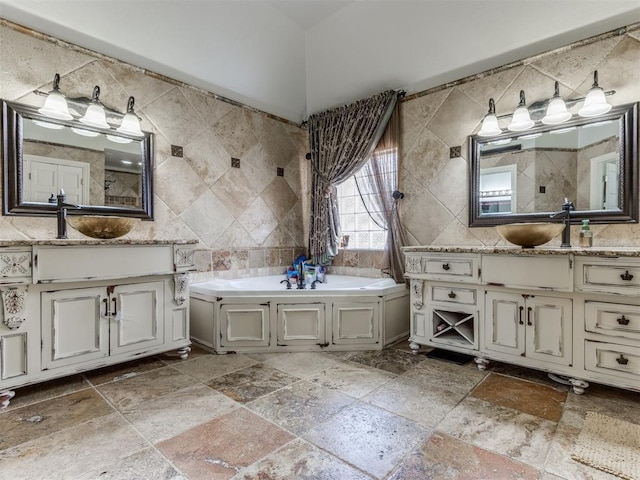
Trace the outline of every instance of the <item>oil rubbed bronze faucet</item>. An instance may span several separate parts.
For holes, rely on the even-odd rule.
[[[565,227],[562,233],[562,239],[561,248],[570,248],[570,233],[571,215],[571,211],[575,210],[574,204],[567,199],[569,198],[565,198],[562,207],[562,211],[554,213],[550,215],[550,218],[555,218],[559,216],[564,216],[564,221]]]
[[[74,209],[81,209],[81,206],[73,204],[69,204],[65,202],[66,196],[64,190],[61,188],[59,193],[56,197],[57,229],[57,239],[67,239],[67,230],[66,217],[67,209],[71,208]]]

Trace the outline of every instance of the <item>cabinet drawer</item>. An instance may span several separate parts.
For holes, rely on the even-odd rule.
[[[474,305],[476,304],[476,289],[467,289],[454,287],[436,286],[432,286],[432,300],[440,302],[450,302],[459,304]]]
[[[616,375],[640,381],[640,350],[636,347],[606,343],[595,342],[586,340],[585,343],[585,369],[591,371]]]
[[[590,286],[599,287],[607,292],[607,287],[614,287],[613,291],[622,288],[636,293],[640,292],[640,265],[625,265],[589,264],[585,263],[582,270],[583,278],[582,283],[586,286]]]
[[[542,255],[519,256],[515,255],[482,255],[482,283],[515,288],[524,288],[547,290],[571,291],[573,282],[569,256],[563,255],[546,256]]]
[[[640,305],[630,305],[600,302],[587,301],[585,304],[585,327],[586,331],[607,335],[618,336],[622,336],[628,338],[640,339]]]
[[[469,277],[473,276],[473,262],[469,259],[439,258],[437,259],[428,258],[424,260],[424,273],[429,274],[434,274],[442,276],[456,276]]]

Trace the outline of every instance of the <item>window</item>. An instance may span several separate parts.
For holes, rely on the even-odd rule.
[[[380,218],[380,212],[376,210],[368,212],[362,199],[361,193],[365,198],[374,194],[369,192],[365,182],[359,181],[360,191],[353,175],[337,187],[338,205],[342,237],[340,248],[364,250],[384,250],[386,239],[386,231],[381,220],[373,220]],[[376,205],[378,202],[367,202],[367,205]]]

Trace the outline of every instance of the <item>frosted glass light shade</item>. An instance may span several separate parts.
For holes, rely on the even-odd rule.
[[[511,131],[518,132],[527,130],[533,127],[535,123],[530,117],[528,109],[524,106],[517,108],[513,114],[511,123],[506,127]]]
[[[481,130],[478,133],[479,136],[485,137],[498,135],[503,132],[499,127],[498,120],[495,114],[489,114],[484,117]]]
[[[548,125],[555,125],[563,123],[567,121],[572,117],[571,113],[567,111],[565,103],[563,99],[558,97],[551,98],[551,100],[547,108],[546,114],[542,119],[542,123]]]
[[[60,93],[56,91],[51,91],[48,95],[43,107],[38,110],[42,115],[61,120],[69,120],[73,119],[72,115],[69,112],[66,98]]]
[[[96,103],[91,103],[88,107],[85,115],[78,120],[84,124],[95,127],[108,129],[110,127],[106,121],[106,115],[104,109],[100,104]]]
[[[599,87],[595,87],[590,90],[587,95],[583,107],[578,112],[579,115],[583,117],[595,117],[606,113],[610,111],[612,107],[607,101],[603,89]]]
[[[106,135],[106,138],[114,143],[125,144],[132,143],[130,142],[134,141],[128,138],[111,135]]]
[[[121,125],[117,130],[118,132],[126,134],[141,137],[145,134],[140,130],[140,123],[138,117],[133,113],[126,113],[123,118]]]

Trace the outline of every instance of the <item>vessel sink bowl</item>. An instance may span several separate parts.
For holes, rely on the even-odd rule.
[[[562,232],[564,228],[564,223],[516,223],[496,226],[498,232],[504,239],[513,244],[526,248],[532,248],[547,243]]]
[[[110,216],[68,216],[67,221],[72,227],[88,237],[99,239],[114,239],[125,235],[130,232],[134,225],[135,219],[131,218]]]

